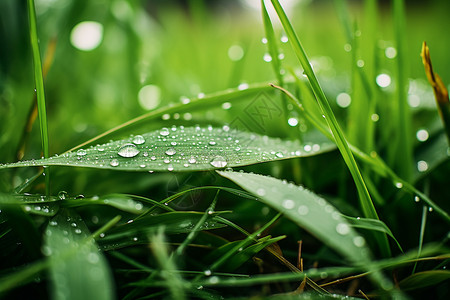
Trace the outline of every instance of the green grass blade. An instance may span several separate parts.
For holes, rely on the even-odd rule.
[[[278,81],[280,86],[283,86],[283,78],[281,72],[281,63],[279,57],[279,53],[273,26],[268,13],[265,5],[264,0],[261,0],[262,12],[262,16],[267,42],[268,50],[271,57],[271,63],[274,70],[275,75]]]
[[[113,286],[112,275],[105,259],[93,241],[86,243],[84,242],[90,235],[88,230],[82,219],[77,215],[71,212],[65,210],[60,213],[54,218],[50,222],[45,232],[43,249],[44,255],[48,256],[52,262],[50,269],[50,274],[53,299],[113,299]],[[60,255],[67,252],[73,254],[69,256]]]
[[[417,253],[417,257],[420,257],[423,245],[423,241],[424,237],[426,224],[427,218],[428,207],[427,206],[423,206],[422,213],[421,224],[419,238],[419,244]],[[417,261],[414,265],[412,273],[413,274],[415,273],[417,265]]]
[[[152,243],[151,248],[155,256],[157,261],[161,268],[160,276],[165,280],[166,286],[170,292],[171,296],[171,299],[180,300],[186,299],[186,294],[184,291],[184,281],[180,274],[175,272],[177,269],[173,259],[170,259],[169,254],[169,250],[166,244],[164,237],[164,227],[160,227],[157,233],[153,235],[150,239]]]
[[[209,276],[214,271],[229,260],[233,258],[233,255],[239,251],[242,248],[255,241],[256,237],[263,232],[277,220],[282,215],[280,214],[275,215],[270,221],[243,240],[237,243],[232,247],[218,259],[213,263],[208,268],[203,275]],[[199,280],[202,276],[198,275],[195,280]],[[223,175],[220,172],[218,173]]]
[[[356,218],[343,215],[344,218],[355,228],[367,229],[368,230],[377,231],[385,233],[391,237],[396,243],[399,249],[403,252],[403,250],[400,244],[395,237],[392,232],[387,225],[383,222],[379,220],[372,219],[366,218]]]
[[[362,208],[365,216],[371,218],[378,219],[378,217],[360,172],[347,143],[343,133],[334,115],[323,91],[317,79],[310,63],[297,36],[284,11],[278,1],[272,0],[272,2],[293,48],[296,55],[304,69],[304,72],[308,78],[319,105],[335,139],[337,145],[352,175],[358,190]]]
[[[277,0],[272,0],[272,3],[278,15],[296,55],[299,60],[310,83],[319,105],[333,135],[337,146],[354,180],[358,192],[360,203],[364,216],[368,218],[379,219],[369,193],[356,162],[342,131],[337,121],[325,95],[316,77],[311,65],[301,44],[292,26],[280,4]],[[376,236],[379,241],[380,249],[385,256],[390,256],[390,250],[386,235],[377,234]]]
[[[152,111],[130,120],[109,130],[71,149],[67,152],[79,149],[111,135],[119,133],[125,129],[129,129],[139,125],[145,122],[159,118],[166,114],[190,112],[200,109],[204,110],[211,107],[215,107],[224,102],[231,102],[240,100],[243,97],[251,95],[256,95],[262,92],[270,90],[270,86],[268,86],[266,82],[262,84],[253,84],[244,89],[238,88],[230,89],[203,96],[205,97],[192,99],[187,103],[182,103],[160,108]]]
[[[417,196],[441,216],[446,222],[450,223],[450,215],[433,201],[425,194],[420,191],[407,181],[398,176],[379,156],[371,156],[362,151],[354,145],[349,144],[350,149],[355,156],[373,171],[386,178],[390,179],[393,185],[397,187],[401,186],[405,190]],[[299,100],[288,91],[282,88],[272,85],[273,87],[278,89],[287,95],[290,100],[304,113],[306,118],[324,135],[331,140],[334,140],[332,134],[326,126],[312,114],[307,110],[305,110]]]
[[[40,55],[39,42],[37,33],[36,16],[34,0],[28,0],[28,8],[30,32],[30,38],[32,49],[34,65],[35,88],[38,108],[38,112],[40,127],[41,139],[44,159],[49,157],[49,143],[48,128],[46,110],[46,106],[44,86],[41,57]],[[47,170],[45,179],[46,183],[46,191],[48,195],[50,190],[49,186],[50,182],[50,177],[49,170]]]
[[[12,167],[37,166],[46,166],[53,165],[134,171],[175,171],[182,172],[204,170],[210,170],[219,168],[241,166],[296,157],[306,157],[329,151],[336,147],[328,141],[310,141],[303,143],[277,139],[232,129],[226,126],[222,128],[180,127],[173,127],[156,131],[101,145],[49,158],[32,161],[26,161],[10,164],[0,165],[0,169]]]
[[[175,254],[176,256],[180,257],[183,253],[185,249],[195,238],[200,230],[201,227],[203,226],[207,219],[209,215],[211,215],[214,211],[217,200],[218,195],[220,191],[221,190],[217,190],[215,197],[212,202],[211,204],[203,215],[194,227],[190,234],[189,234],[180,246],[176,249]]]
[[[395,155],[394,168],[401,177],[409,181],[412,177],[413,171],[413,163],[412,124],[410,108],[407,102],[407,73],[406,69],[407,65],[407,54],[405,34],[406,33],[404,0],[393,0],[393,7],[395,39],[397,50],[396,64],[397,72],[397,98],[395,110],[397,118],[395,118],[396,122],[397,137],[394,141],[394,147]]]
[[[349,224],[334,207],[329,204],[323,199],[301,187],[290,184],[274,178],[260,175],[236,172],[229,172],[217,171],[220,175],[231,180],[246,190],[260,197],[260,201],[270,206],[284,214],[289,219],[315,236],[325,244],[340,254],[355,266],[364,266],[368,272],[371,270],[371,259],[369,250],[365,245],[365,239],[356,233]],[[391,285],[380,274],[374,272],[374,279],[380,286]]]
[[[168,212],[156,215],[149,215],[135,220],[129,223],[122,224],[113,228],[104,236],[98,241],[103,250],[109,250],[122,248],[128,246],[140,244],[148,242],[148,236],[156,234],[160,226],[165,226],[165,234],[173,234],[188,233],[192,232],[196,225],[202,218],[204,214],[199,212]],[[214,213],[210,218],[203,222],[196,230],[210,230],[225,227],[215,217]]]

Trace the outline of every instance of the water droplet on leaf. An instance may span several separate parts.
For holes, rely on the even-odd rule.
[[[145,140],[143,136],[141,135],[136,135],[133,139],[133,143],[137,145],[141,145],[141,144],[145,143]]]
[[[210,162],[211,165],[217,168],[222,168],[226,167],[228,163],[227,162],[222,156],[215,156]]]
[[[140,152],[134,144],[128,143],[124,145],[119,149],[118,154],[119,155],[126,158],[134,157],[140,153]]]

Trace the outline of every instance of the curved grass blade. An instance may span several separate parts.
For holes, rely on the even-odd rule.
[[[261,92],[269,91],[270,87],[266,83],[262,84],[255,84],[245,88],[240,87],[219,92],[207,95],[201,98],[196,98],[186,103],[177,104],[172,106],[164,107],[149,112],[145,114],[130,120],[109,130],[69,150],[70,152],[86,146],[106,137],[114,133],[117,133],[127,128],[131,128],[144,122],[158,118],[166,114],[189,112],[199,109],[205,109],[209,107],[215,107],[224,102],[233,102],[233,101],[249,95],[255,95]]]
[[[164,226],[166,235],[167,234],[190,233],[203,216],[205,213],[197,212],[170,212],[157,215],[149,215],[125,224],[112,228],[107,234],[102,236],[98,241],[98,242],[105,251],[148,242],[148,236],[157,233],[159,227]],[[226,227],[214,218],[218,213],[217,211],[196,230],[209,230]]]
[[[303,144],[297,141],[288,141],[231,129],[227,125],[222,128],[180,127],[173,127],[156,131],[101,145],[64,154],[46,159],[19,162],[10,164],[0,165],[0,169],[5,168],[29,166],[46,166],[53,165],[134,171],[188,171],[207,170],[240,166],[295,157],[303,157],[316,155],[336,148],[331,142],[319,141],[312,141]]]
[[[50,266],[50,274],[52,287],[53,299],[113,299],[113,283],[108,264],[102,254],[91,239],[87,244],[85,241],[90,234],[82,219],[74,213],[63,209],[59,214],[50,221],[44,235],[44,241],[43,252],[52,262]]]
[[[372,219],[366,218],[356,218],[343,215],[344,218],[350,223],[352,227],[357,228],[365,229],[369,230],[382,232],[387,234],[388,235],[394,240],[401,251],[403,252],[403,250],[401,246],[387,225],[383,222],[379,220]]]
[[[271,238],[271,236],[266,236],[266,237],[259,239],[255,244],[245,247],[238,252],[233,256],[230,257],[227,262],[222,268],[222,271],[230,272],[234,271],[258,253],[270,245],[279,241],[285,238],[285,236]],[[237,244],[242,241],[235,241],[226,244],[210,253],[205,259],[211,261],[218,259],[224,255],[229,251]]]
[[[30,31],[30,38],[32,49],[33,56],[36,93],[39,120],[43,154],[45,158],[49,158],[49,141],[46,108],[43,76],[42,69],[42,65],[39,46],[37,31],[36,18],[36,14],[34,0],[28,0],[28,7]],[[45,178],[46,186],[46,194],[49,194],[50,176],[48,170]]]
[[[364,215],[369,218],[378,219],[378,216],[358,167],[352,153],[341,129],[336,119],[328,101],[316,77],[311,65],[301,44],[292,26],[279,2],[276,0],[271,1],[287,34],[290,42],[299,61],[304,69],[304,71],[309,80],[311,87],[317,99],[318,103],[333,135],[339,150],[351,173],[358,191],[360,202]],[[385,252],[389,252],[388,246],[382,247]],[[386,237],[382,238],[386,241]]]
[[[450,281],[450,271],[446,270],[431,270],[429,271],[425,271],[416,273],[406,278],[399,282],[400,288],[404,290],[413,290],[427,287],[436,285],[444,281]]]
[[[433,208],[446,222],[450,222],[450,217],[448,213],[434,202],[425,194],[420,191],[407,181],[401,178],[377,155],[369,155],[362,151],[354,145],[349,144],[350,149],[355,156],[373,171],[386,178],[389,178],[396,187],[401,186],[404,190],[416,195],[421,199],[429,206]],[[306,118],[325,136],[329,139],[333,141],[333,135],[315,116],[305,109],[297,98],[288,91],[283,88],[273,85],[271,86],[278,89],[287,95],[290,100],[304,113]]]
[[[288,218],[311,233],[328,246],[339,253],[355,266],[361,266],[371,272],[371,256],[368,249],[365,245],[365,239],[354,231],[351,226],[334,207],[327,203],[326,200],[303,188],[274,178],[260,175],[236,172],[222,171],[216,171],[222,176],[231,180],[246,190],[254,194],[259,196],[261,201],[281,212]],[[382,277],[381,273],[372,272],[373,279],[384,288],[390,288],[392,284]]]

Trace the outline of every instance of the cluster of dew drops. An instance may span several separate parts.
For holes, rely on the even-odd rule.
[[[138,145],[143,145],[146,141],[145,137],[141,135],[135,135],[131,141],[121,145],[117,151],[117,155],[123,158],[134,158],[142,151],[138,149]],[[166,156],[163,161],[168,165],[167,170],[171,171],[175,170],[170,160],[177,154],[177,141],[174,140],[168,144],[168,148],[163,152]],[[209,161],[210,165],[217,168],[223,168],[227,166],[228,162],[223,156],[215,155]],[[158,138],[163,141],[178,130],[176,126],[174,126],[170,129],[165,127],[160,130]],[[186,161],[183,165],[186,167],[198,163],[198,158],[194,156],[185,157]],[[120,160],[111,156],[111,159],[108,164],[113,167],[118,167],[121,162]],[[84,149],[79,149],[76,153],[78,159],[80,160],[89,153]],[[142,155],[149,158],[150,160],[154,161],[158,158],[154,155],[149,157],[149,154],[146,150]],[[207,142],[208,146],[215,146],[217,143],[212,136],[211,139]],[[98,145],[94,148],[98,151],[103,152],[106,146]],[[226,125],[222,127],[223,132],[229,131],[229,127]],[[179,127],[180,132],[184,133],[184,126]],[[138,165],[142,168],[146,167],[145,162]],[[208,125],[208,130],[212,132],[212,127]],[[196,131],[200,129],[200,127],[196,127]],[[237,151],[241,149],[236,146]],[[184,156],[184,153],[179,155]],[[157,146],[153,147],[157,149]],[[147,149],[150,151],[153,149]]]
[[[156,141],[154,140],[154,136],[146,137],[142,135],[138,135],[134,136],[117,148],[116,155],[126,159],[135,157],[141,154],[144,158],[138,162],[134,160],[128,162],[136,162],[140,168],[148,168],[146,161],[154,161],[161,159],[167,167],[167,171],[173,171],[175,166],[171,163],[179,163],[187,168],[195,164],[208,164],[216,168],[224,168],[230,165],[230,161],[237,164],[241,163],[241,159],[250,160],[255,158],[262,161],[292,156],[298,156],[307,153],[312,153],[322,150],[319,144],[304,145],[301,151],[299,150],[289,152],[287,148],[298,149],[300,145],[294,144],[280,147],[275,145],[277,150],[264,150],[256,143],[253,145],[244,145],[244,143],[251,142],[259,138],[254,134],[247,136],[235,136],[228,134],[215,136],[215,131],[225,133],[229,132],[230,128],[227,124],[222,127],[214,129],[211,125],[204,129],[198,126],[194,128],[184,128],[184,126],[172,126],[170,129],[165,127],[159,130]],[[107,162],[100,161],[96,156],[94,163],[100,163],[102,166],[109,163],[110,167],[118,167],[119,165],[127,162],[111,155]],[[77,160],[91,160],[90,150],[79,149],[76,153]],[[206,152],[202,153],[198,151],[194,154],[187,155],[179,148],[183,143],[190,148],[202,150],[210,149]],[[101,153],[107,149],[109,153],[115,145],[111,144],[98,145],[93,149]],[[263,144],[274,142],[266,136],[260,138]],[[159,147],[166,147],[162,152],[158,151],[158,154],[152,155],[152,151]],[[158,144],[149,146],[152,142],[163,142],[163,144]],[[162,153],[163,157],[156,157]],[[159,166],[164,165],[159,162]]]

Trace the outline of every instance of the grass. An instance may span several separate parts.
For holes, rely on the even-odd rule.
[[[0,298],[67,299],[217,299],[221,298],[340,299],[444,299],[449,296],[448,197],[449,164],[446,113],[446,88],[450,75],[440,50],[448,48],[448,41],[435,34],[446,17],[439,13],[449,7],[446,1],[418,6],[396,0],[390,5],[368,0],[362,5],[347,1],[300,3],[292,10],[277,1],[261,1],[259,11],[238,4],[192,1],[186,6],[125,1],[95,4],[76,2],[51,6],[30,0],[26,4],[10,0],[0,4],[0,34],[9,46],[0,49],[0,102],[5,109],[0,111],[0,248]],[[73,27],[85,19],[102,24],[102,38],[96,49],[81,51],[70,38]],[[433,70],[428,47],[422,52],[426,73],[419,55],[422,41],[417,42],[410,32],[422,32],[433,54]],[[384,86],[376,81],[379,74],[389,74],[392,84]],[[36,102],[40,122],[35,125],[30,113]],[[17,25],[11,15],[26,21]],[[428,22],[412,22],[417,15]],[[439,96],[437,109],[432,90]],[[407,50],[417,47],[417,56]]]

